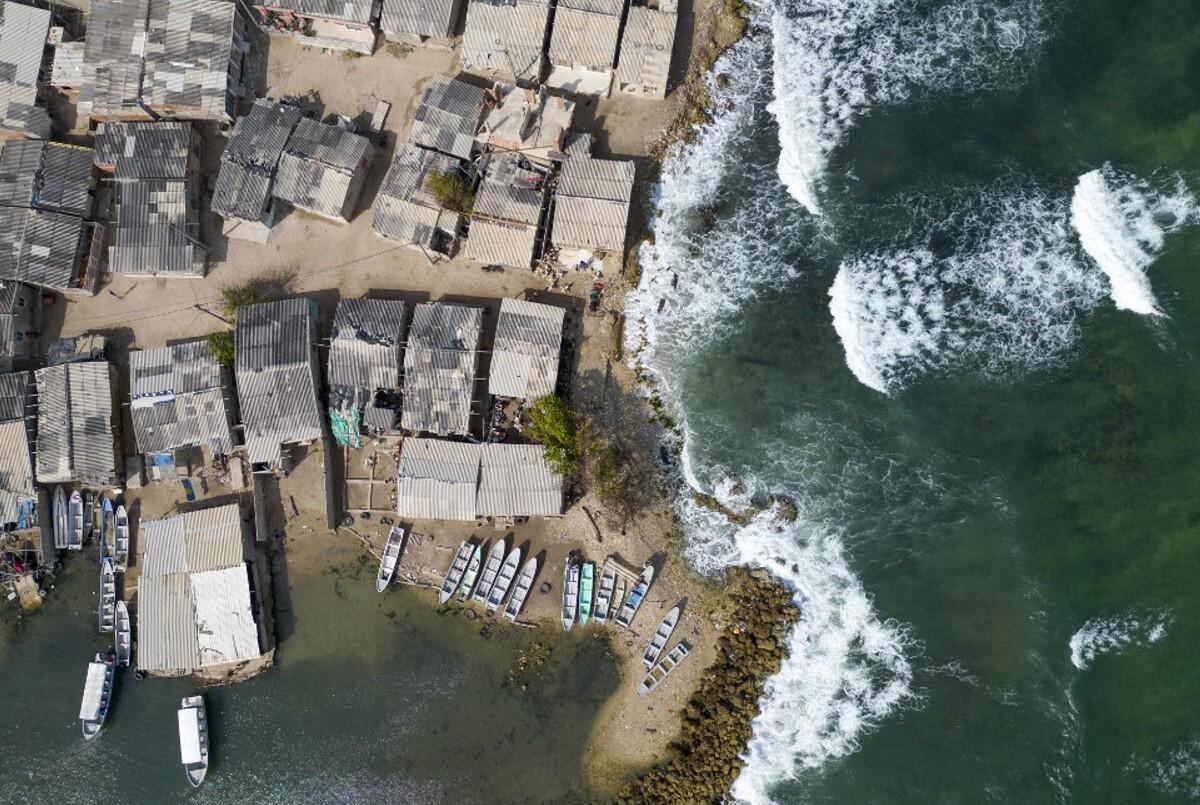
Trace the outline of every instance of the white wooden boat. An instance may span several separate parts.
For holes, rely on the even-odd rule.
[[[616,575],[607,562],[603,569],[601,579],[596,591],[595,602],[593,608],[592,616],[597,623],[605,623],[608,617],[609,610],[615,588]]]
[[[643,664],[649,669],[653,667],[670,638],[676,626],[680,613],[680,606],[675,606],[661,621],[646,650],[642,659]]]
[[[507,555],[498,575],[487,598],[486,607],[487,612],[494,613],[504,600],[517,574],[521,559],[521,547],[514,547]]]
[[[528,559],[516,580],[513,592],[503,613],[504,618],[511,622],[515,622],[532,587],[538,568],[538,560],[536,556]]]
[[[497,577],[506,556],[506,548],[507,538],[500,540],[492,546],[488,554],[479,583],[473,594],[472,599],[477,602],[485,602]]]
[[[627,598],[621,607],[615,619],[618,626],[627,629],[632,622],[643,600],[653,577],[653,566],[647,565],[644,569],[641,578],[630,592]]]
[[[461,581],[466,568],[473,545],[470,541],[464,540],[457,551],[448,570],[439,594],[439,605],[443,605],[451,598]]]
[[[93,662],[89,663],[80,710],[83,737],[87,740],[93,739],[100,733],[110,705],[113,692],[114,678],[114,657],[111,651],[106,655],[96,654]]]
[[[95,522],[95,517],[97,509],[96,497],[90,492],[83,493],[83,539],[85,542],[91,539]]]
[[[616,616],[619,612],[626,595],[628,584],[624,575],[617,575],[615,586],[615,592],[611,601],[610,601],[608,614],[615,620]]]
[[[130,539],[129,521],[125,507],[121,504],[115,511],[114,542],[114,550],[113,554],[115,566],[118,572],[125,572],[128,566]]]
[[[53,495],[53,526],[54,542],[56,550],[65,550],[69,548],[69,522],[67,498],[64,486],[56,486]]]
[[[381,593],[385,591],[392,580],[401,555],[405,534],[404,528],[395,525],[390,532],[381,557],[377,575],[376,586],[377,592]]]
[[[130,666],[132,657],[131,621],[127,606],[124,601],[117,601],[115,607],[115,658],[117,665]]]
[[[115,530],[115,515],[111,500],[105,498],[102,504],[100,524],[100,552],[102,557],[113,555],[113,542]]]
[[[73,491],[69,499],[68,508],[68,550],[81,550],[84,542],[84,509],[82,496],[79,491]]]
[[[98,614],[100,632],[107,633],[113,632],[115,627],[115,612],[116,600],[115,573],[113,559],[109,557],[101,558],[99,602]]]
[[[678,665],[690,653],[690,648],[687,643],[681,641],[656,665],[650,670],[637,690],[638,696],[643,696],[649,693],[659,685]]]
[[[478,578],[479,570],[483,560],[482,545],[475,547],[463,577],[458,592],[459,600],[465,603],[470,597],[473,591]]]
[[[578,591],[580,572],[579,564],[568,560],[564,570],[563,600],[562,611],[562,621],[564,629],[568,631],[573,627],[577,613]]]
[[[198,695],[183,698],[177,714],[181,760],[187,777],[192,787],[199,787],[205,778],[209,763],[209,731],[204,700],[202,696]]]

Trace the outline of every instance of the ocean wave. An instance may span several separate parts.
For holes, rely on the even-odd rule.
[[[1196,218],[1196,200],[1178,177],[1172,190],[1160,193],[1149,182],[1119,171],[1107,164],[1078,178],[1071,205],[1071,221],[1086,252],[1108,278],[1111,288],[1111,298],[1117,307],[1144,315],[1161,315],[1146,272],[1163,248],[1166,234]]]
[[[996,2],[949,2],[927,12],[917,0],[798,0],[782,3],[772,17],[774,56],[773,82],[774,99],[768,108],[777,121],[781,151],[777,172],[791,195],[813,215],[820,215],[820,197],[830,156],[854,123],[873,107],[905,101],[916,90],[944,91],[969,87],[976,91],[1014,83],[1048,35],[1048,24],[1041,0],[1011,0]]]
[[[1134,760],[1126,767],[1126,771],[1137,772],[1156,790],[1169,796],[1193,802],[1200,801],[1200,741],[1191,740],[1183,742],[1160,751],[1149,761]]]
[[[1118,653],[1127,647],[1152,644],[1162,639],[1172,619],[1168,610],[1157,610],[1141,613],[1131,610],[1115,616],[1094,618],[1085,622],[1069,641],[1071,662],[1078,670],[1086,670],[1097,657],[1112,653]]]

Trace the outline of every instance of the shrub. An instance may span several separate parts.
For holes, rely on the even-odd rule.
[[[453,171],[435,171],[427,175],[425,182],[426,189],[430,192],[442,207],[462,213],[469,218],[473,209],[475,194],[461,175]]]
[[[225,330],[209,333],[206,337],[206,345],[211,356],[221,364],[228,366],[233,364],[235,355],[233,332]]]
[[[246,284],[247,285],[225,287],[221,290],[222,306],[226,318],[233,319],[238,308],[242,306],[262,303],[270,300],[260,288],[254,285]]]

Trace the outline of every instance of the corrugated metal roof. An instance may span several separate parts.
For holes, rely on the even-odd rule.
[[[74,273],[86,227],[79,217],[64,214],[12,207],[0,207],[0,280],[14,280],[57,290],[66,290],[74,287]]]
[[[82,40],[73,42],[62,42],[55,46],[51,71],[50,84],[57,87],[66,87],[77,88],[81,86],[83,81],[83,72],[84,56],[86,45]]]
[[[518,167],[519,156],[507,154],[494,154],[488,162],[484,179],[477,193],[467,245],[467,256],[478,261],[528,269],[534,256],[540,213],[544,198],[544,179],[543,174]]]
[[[370,404],[379,389],[394,390],[399,388],[401,344],[405,318],[405,305],[403,301],[361,298],[340,300],[336,312],[328,362],[328,379],[332,398],[335,392],[361,408]]]
[[[270,200],[273,181],[283,149],[301,117],[300,109],[290,106],[284,106],[266,99],[257,99],[248,114],[237,121],[231,137],[222,153],[221,164],[211,203],[213,211],[224,217],[247,221],[260,221]]]
[[[513,2],[493,2],[489,0],[468,0],[467,17],[461,53],[464,68],[471,71],[501,74],[520,81],[536,81],[541,71],[542,50],[549,14],[549,3],[545,0],[517,0]]]
[[[115,175],[120,182],[142,179],[171,179],[182,180],[187,178],[192,144],[192,125],[185,122],[103,122],[98,126],[95,144],[95,159],[98,164],[115,166]]]
[[[478,308],[436,303],[419,305],[415,308],[404,357],[405,377],[402,416],[402,426],[409,431],[448,434],[469,435],[477,350],[482,328],[483,310]]]
[[[29,394],[31,390],[32,376],[29,372],[14,372],[0,375],[0,422],[6,422],[16,420],[23,420],[26,414]]]
[[[614,66],[617,50],[620,22],[626,0],[560,0],[556,10],[551,41],[548,53],[550,63],[566,67],[582,67],[592,70],[608,70]]]
[[[200,667],[218,665],[251,659],[260,655],[258,632],[251,606],[247,567],[234,567],[191,574],[190,579],[193,598]]]
[[[138,536],[143,546],[141,561],[143,579],[172,574],[179,574],[188,572],[186,544],[183,515],[177,515],[166,518],[141,522]]]
[[[223,568],[240,566],[244,560],[243,531],[238,504],[228,504],[183,513],[156,520],[144,521],[140,527],[140,537],[143,543],[142,578],[179,573],[193,573]]]
[[[137,619],[138,652],[137,661],[138,667],[150,672],[169,673],[189,673],[199,666],[195,610],[187,575],[179,574],[149,577],[144,575],[139,579]]]
[[[371,22],[374,0],[269,0],[253,4],[259,7],[292,11],[302,15],[349,21],[364,24]]]
[[[443,209],[434,196],[425,190],[425,178],[433,173],[460,173],[462,163],[455,158],[419,147],[411,143],[398,144],[395,156],[378,194],[371,227],[378,235],[403,243],[432,248],[439,229],[447,240],[453,241],[460,221],[460,213]]]
[[[409,135],[409,142],[463,159],[470,157],[484,109],[484,90],[468,83],[436,74],[424,92],[419,106],[416,111]]]
[[[471,521],[475,518],[475,498],[480,462],[481,445],[451,442],[433,439],[408,438],[403,441],[397,476],[397,510],[401,517]]]
[[[635,173],[634,162],[622,161],[572,158],[564,162],[556,192],[555,208],[551,237],[553,243],[560,248],[571,247],[597,248],[623,253],[629,209]]]
[[[441,38],[452,36],[462,0],[383,0],[383,4],[379,27],[385,33]]]
[[[544,457],[544,448],[540,445],[524,445],[497,443],[484,444],[481,455],[479,484],[476,505],[477,516],[559,516],[562,512],[563,479],[551,469]]]
[[[349,220],[357,196],[355,180],[365,172],[369,143],[366,138],[332,125],[320,123],[309,118],[302,118],[287,143],[278,164],[273,193],[277,197],[303,209],[328,217]]]
[[[0,423],[0,524],[17,523],[19,515],[18,509],[23,504],[27,505],[36,501],[36,494],[28,430],[26,423],[21,418]]]
[[[615,74],[615,85],[619,92],[663,98],[666,92],[677,21],[677,14],[639,6],[630,6],[621,42],[619,60]]]
[[[38,398],[37,479],[43,483],[81,482],[86,485],[105,486],[112,484],[116,477],[116,456],[113,429],[111,370],[105,361],[92,361],[47,367],[36,372]]]
[[[227,455],[232,452],[232,438],[221,367],[212,357],[203,339],[160,348],[129,352],[130,370],[131,416],[138,449],[142,453],[167,451],[186,446],[205,446],[215,454]]]
[[[207,267],[207,251],[199,239],[200,229],[197,213],[191,202],[186,181],[143,179],[136,182],[119,184],[114,215],[114,242],[109,249],[109,268],[113,273],[200,278],[205,275]]]
[[[560,308],[522,300],[504,299],[501,304],[489,373],[489,394],[496,396],[533,399],[554,393],[557,381],[565,311]]]
[[[0,0],[0,128],[46,139],[50,134],[50,119],[45,110],[38,105],[37,96],[38,81],[51,20],[50,11],[16,3]]]

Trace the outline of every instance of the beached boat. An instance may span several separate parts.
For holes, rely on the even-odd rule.
[[[114,654],[111,650],[107,655],[96,654],[93,662],[89,663],[80,710],[83,737],[87,740],[95,738],[102,728],[112,698],[114,681]]]
[[[84,542],[84,509],[82,496],[79,491],[73,491],[69,499],[68,508],[68,550],[81,550]]]
[[[581,565],[579,596],[578,601],[578,621],[581,626],[588,622],[591,612],[594,584],[594,565],[590,562],[586,562]]]
[[[471,599],[477,602],[485,602],[497,577],[506,556],[506,539],[502,539],[492,546],[485,561],[479,583]]]
[[[209,763],[209,732],[203,696],[198,695],[183,698],[177,714],[181,758],[187,778],[193,787],[199,787],[205,778]]]
[[[84,542],[90,540],[92,536],[95,523],[95,516],[97,508],[96,499],[90,491],[83,494],[83,538]]]
[[[114,522],[115,515],[111,500],[105,498],[102,504],[100,524],[100,536],[99,540],[101,557],[113,555],[113,543],[115,527]]]
[[[615,619],[618,626],[627,629],[632,622],[644,598],[653,577],[653,566],[647,565],[644,569],[641,577],[621,607]]]
[[[649,669],[653,667],[671,636],[676,626],[680,613],[680,607],[676,606],[664,617],[651,640],[644,654],[642,661],[645,666]]]
[[[117,601],[115,607],[115,632],[114,643],[116,664],[123,666],[130,666],[132,657],[131,621],[127,606],[124,601]]]
[[[69,548],[69,522],[67,498],[64,486],[57,486],[53,494],[53,526],[54,542],[56,550],[65,550]]]
[[[381,593],[385,591],[393,578],[400,557],[405,536],[405,530],[399,526],[393,526],[390,532],[381,557],[377,575],[376,586],[377,592]]]
[[[562,619],[564,629],[569,631],[574,624],[577,612],[579,579],[580,568],[578,564],[568,559],[564,571]]]
[[[619,612],[626,595],[628,585],[624,575],[618,575],[616,579],[615,588],[615,592],[609,606],[609,616],[615,620],[616,617]]]
[[[460,584],[468,562],[473,545],[470,541],[464,540],[457,551],[448,570],[439,594],[439,605],[444,605],[451,597]]]
[[[479,570],[483,560],[483,545],[475,547],[461,582],[458,592],[459,600],[465,603],[470,597],[478,578]]]
[[[537,573],[538,560],[535,556],[526,561],[517,579],[511,596],[503,614],[504,618],[511,622],[515,622],[531,589]]]
[[[111,557],[105,557],[101,559],[100,580],[100,594],[98,613],[100,631],[106,633],[114,632],[115,625],[115,616],[116,596],[114,563]]]
[[[651,669],[638,688],[637,693],[640,696],[646,695],[658,686],[690,652],[690,646],[685,642],[681,641],[668,653],[666,657]]]
[[[113,554],[115,566],[118,572],[125,572],[128,566],[130,539],[129,521],[125,507],[121,505],[116,508],[114,523],[114,549]]]
[[[596,623],[605,623],[608,617],[616,580],[615,573],[606,562],[597,590],[592,615]]]
[[[521,550],[519,546],[509,551],[490,591],[487,597],[486,611],[493,614],[504,600],[518,571],[521,559]]]

